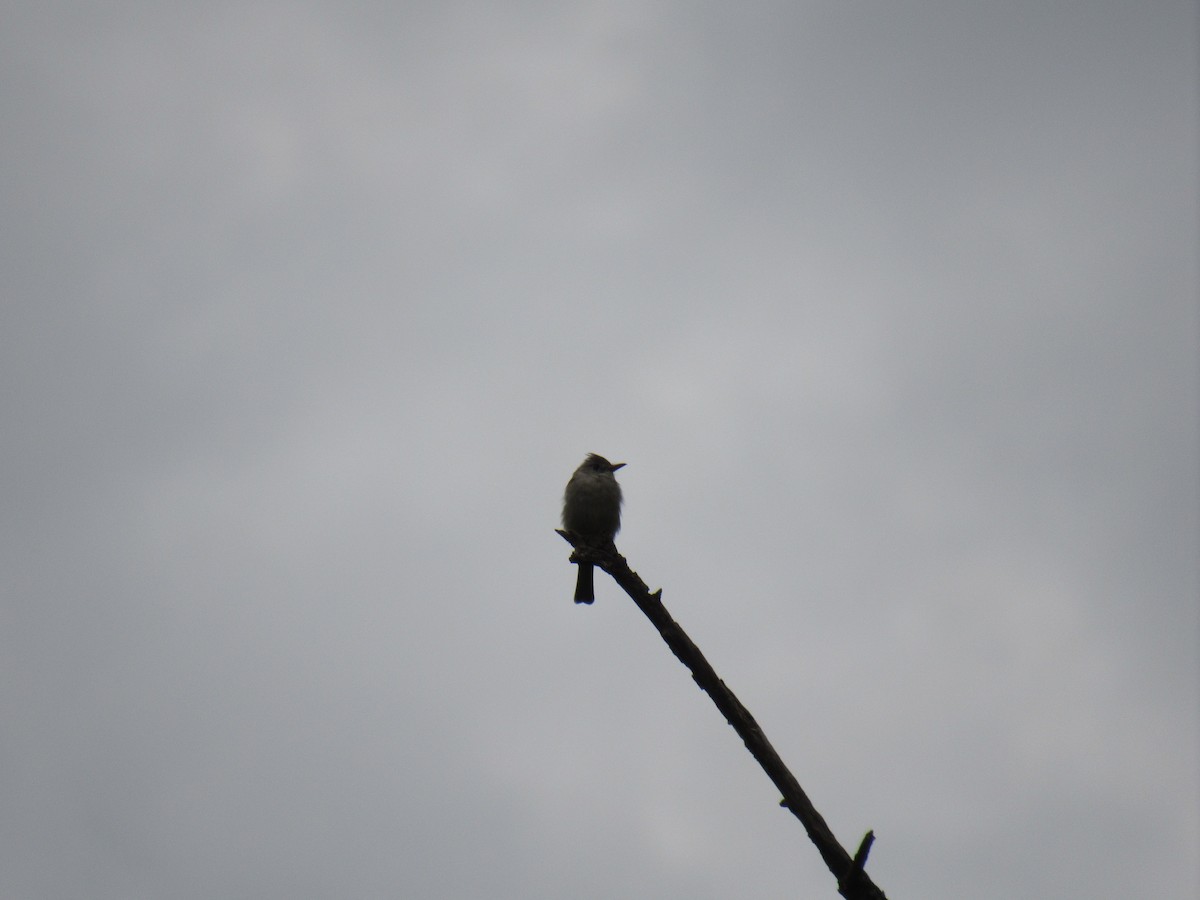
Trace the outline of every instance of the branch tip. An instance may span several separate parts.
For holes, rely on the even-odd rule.
[[[866,860],[875,839],[873,830],[868,830],[864,836],[855,854],[853,861],[853,866],[856,871],[862,871],[865,866]]]
[[[865,878],[865,864],[872,845],[875,839],[873,830],[868,830],[864,836],[853,858],[851,866],[845,877],[839,881],[841,888],[848,888]]]

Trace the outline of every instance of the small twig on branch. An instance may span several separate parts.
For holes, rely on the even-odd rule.
[[[652,592],[611,543],[600,548],[569,532],[558,530],[559,534],[575,548],[571,562],[591,562],[611,575],[655,626],[672,652],[692,673],[693,680],[707,693],[783,796],[781,804],[798,818],[838,883],[838,892],[847,900],[886,900],[885,894],[871,880],[863,869],[875,835],[868,831],[853,858],[839,843],[798,782],[782,761],[751,714],[717,675],[702,653],[670,615],[661,602],[661,590]]]

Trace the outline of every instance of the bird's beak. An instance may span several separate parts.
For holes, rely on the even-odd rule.
[[[623,463],[617,463],[611,465],[610,471],[614,472],[618,469],[622,468],[627,464]]]

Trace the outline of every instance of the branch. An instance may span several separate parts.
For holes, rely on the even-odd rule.
[[[604,546],[597,546],[570,532],[558,530],[559,534],[575,548],[571,562],[591,562],[611,575],[655,626],[672,652],[692,673],[693,680],[707,693],[783,796],[780,805],[790,810],[799,820],[838,883],[838,892],[847,900],[887,900],[885,895],[865,873],[865,863],[874,839],[874,832],[868,831],[853,858],[839,843],[798,782],[780,758],[751,714],[719,677],[698,648],[669,614],[661,602],[661,589],[652,593],[611,542]]]

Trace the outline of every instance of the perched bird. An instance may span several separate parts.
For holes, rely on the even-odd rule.
[[[595,453],[588,456],[572,475],[565,489],[562,521],[565,529],[594,543],[610,543],[620,527],[621,489],[613,474],[625,463],[612,463]],[[574,599],[575,603],[592,603],[594,599],[594,572],[592,563],[579,562]]]

